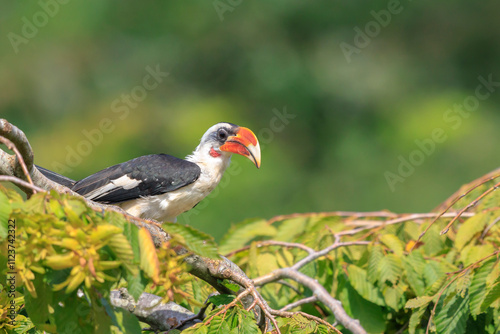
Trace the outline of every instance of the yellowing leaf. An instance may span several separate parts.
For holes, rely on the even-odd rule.
[[[408,300],[406,304],[405,303],[405,308],[411,308],[409,309],[417,308],[419,307],[428,305],[432,300],[434,298],[431,296],[420,296],[422,297],[418,297]]]
[[[122,232],[122,229],[118,227],[113,225],[108,224],[106,225],[98,225],[96,229],[92,232],[90,238],[94,241],[99,241],[107,238],[114,235]]]
[[[484,229],[485,225],[489,220],[492,215],[488,212],[486,213],[479,213],[472,217],[468,219],[463,224],[459,226],[458,231],[455,238],[455,247],[460,250],[470,241],[474,238],[474,236]]]
[[[56,270],[60,270],[72,267],[78,264],[78,259],[74,252],[70,252],[65,254],[60,254],[49,256],[46,258],[44,264],[49,267]]]
[[[396,236],[392,234],[385,234],[380,237],[380,241],[383,243],[397,255],[402,257],[404,247],[403,242]]]
[[[66,293],[70,293],[80,286],[84,281],[86,274],[83,270],[81,271],[80,271],[70,279],[66,288]]]
[[[154,283],[157,284],[159,283],[159,273],[160,269],[159,266],[159,262],[154,243],[151,236],[150,232],[145,228],[140,228],[138,236],[141,255],[141,260],[140,264],[141,268],[145,271],[148,276],[152,278]]]

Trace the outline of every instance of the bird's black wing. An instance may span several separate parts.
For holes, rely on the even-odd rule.
[[[123,163],[109,167],[77,182],[72,188],[72,190],[92,200],[104,203],[116,203],[139,198],[139,197],[157,195],[175,190],[195,182],[200,176],[201,170],[197,164],[171,156],[163,154],[139,157]]]
[[[44,176],[53,181],[64,186],[71,188],[76,182],[76,181],[59,174],[52,171],[39,166],[35,166]]]

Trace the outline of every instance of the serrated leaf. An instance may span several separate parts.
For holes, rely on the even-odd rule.
[[[432,301],[433,297],[431,296],[420,296],[422,297],[418,297],[408,300],[406,304],[405,303],[405,308],[411,308],[409,309],[418,308],[424,306],[426,306]]]
[[[116,255],[117,259],[121,261],[123,266],[133,275],[138,275],[139,273],[138,267],[134,263],[134,259],[135,257],[133,252],[132,247],[127,239],[123,234],[119,233],[112,236],[109,240],[108,245],[115,255]]]
[[[180,236],[183,240],[188,249],[201,256],[210,258],[215,259],[219,258],[217,247],[213,237],[194,228],[186,225],[177,224],[177,223],[166,222],[162,224],[163,229],[174,236],[176,235]]]
[[[461,253],[460,259],[463,263],[464,266],[467,266],[478,261],[494,252],[497,249],[493,245],[489,244],[478,245],[474,245],[471,243],[464,247]]]
[[[144,291],[145,287],[142,277],[139,273],[135,275],[130,273],[128,273],[126,277],[125,277],[128,284],[127,289],[130,295],[137,301],[141,295]]]
[[[158,285],[159,279],[159,262],[154,243],[151,236],[149,232],[146,228],[141,228],[138,235],[139,241],[140,251],[141,257],[140,266],[149,277],[151,277],[154,283]]]
[[[238,329],[237,333],[242,334],[257,334],[261,333],[257,325],[254,317],[252,312],[247,311],[243,309],[238,309],[238,314],[237,312],[238,321],[238,325],[237,329]]]
[[[470,270],[467,270],[467,272],[461,275],[455,282],[455,289],[457,293],[464,297],[470,285],[471,281],[471,275]]]
[[[469,294],[464,298],[458,295],[454,295],[452,299],[446,304],[440,308],[438,307],[434,321],[436,325],[437,332],[441,334],[461,334],[465,333],[466,326],[469,310]],[[440,300],[440,306],[442,303]]]
[[[414,291],[416,295],[423,295],[425,290],[425,283],[422,274],[424,268],[426,263],[425,259],[420,251],[413,251],[407,256],[403,259],[403,263],[404,269],[408,283]]]
[[[422,248],[426,255],[434,255],[442,251],[445,245],[444,242],[444,237],[441,236],[437,226],[432,226],[422,238],[421,240],[424,244]]]
[[[302,235],[307,224],[308,218],[294,218],[292,219],[286,220],[280,223],[276,236],[274,240],[282,241],[286,241],[290,242],[295,240],[297,236]]]
[[[250,243],[251,241],[268,239],[275,236],[277,232],[276,228],[274,226],[270,225],[264,220],[248,220],[232,226],[220,242],[220,250],[221,254],[225,254],[233,250],[238,249]]]
[[[487,291],[486,286],[486,280],[488,275],[491,271],[495,263],[496,259],[489,259],[482,264],[475,272],[473,277],[471,281],[469,293],[470,295],[470,311],[475,320],[476,316],[481,312],[481,306],[486,296]]]
[[[460,226],[456,235],[455,240],[455,247],[460,250],[477,234],[482,231],[491,217],[490,211],[485,213],[479,213],[468,219],[462,224]]]
[[[389,281],[395,285],[398,280],[402,273],[401,260],[393,254],[387,254],[379,263],[379,269],[380,273],[379,276],[381,282],[385,283],[385,281]]]
[[[364,298],[369,301],[378,305],[385,306],[385,302],[382,294],[375,286],[368,281],[366,271],[358,267],[350,264],[347,268],[349,276],[349,282],[358,293]]]
[[[427,307],[422,307],[417,310],[413,310],[412,314],[410,318],[408,330],[409,330],[409,334],[415,334],[417,328],[420,324],[423,316]]]
[[[225,334],[229,333],[231,329],[230,328],[228,323],[220,316],[217,316],[212,319],[208,328],[207,334]]]
[[[428,287],[434,284],[441,277],[443,277],[443,272],[440,267],[438,263],[434,261],[429,261],[424,267],[422,273],[425,280],[426,286]]]
[[[402,241],[395,235],[391,234],[385,234],[380,237],[380,241],[384,244],[390,249],[397,255],[399,256],[403,256],[404,249],[404,245]]]
[[[218,295],[212,296],[209,298],[209,302],[213,303],[215,306],[226,305],[232,302],[235,298],[235,296],[234,295],[230,295],[222,294],[223,295]]]
[[[384,256],[384,255],[380,246],[378,245],[374,245],[369,251],[370,256],[369,254],[367,273],[369,281],[374,284],[378,279],[379,281],[379,274],[380,270],[379,265],[380,262]]]
[[[496,284],[492,286],[492,287],[487,293],[486,297],[485,297],[481,306],[481,312],[485,312],[487,309],[489,307],[500,298],[500,282]]]

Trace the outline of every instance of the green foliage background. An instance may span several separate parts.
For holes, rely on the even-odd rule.
[[[250,278],[258,278],[280,268],[290,267],[306,256],[303,249],[278,246],[258,246],[260,241],[271,240],[298,243],[319,251],[335,243],[334,234],[366,225],[366,229],[341,236],[344,242],[364,240],[369,244],[340,247],[299,269],[301,273],[314,279],[341,303],[348,314],[359,321],[368,333],[424,333],[428,325],[432,333],[447,334],[481,333],[496,334],[500,328],[500,227],[497,221],[500,192],[494,192],[478,205],[476,215],[457,223],[445,236],[438,233],[450,219],[442,219],[430,228],[412,252],[411,247],[428,224],[429,220],[411,219],[391,224],[384,224],[384,218],[373,215],[360,218],[345,216],[305,215],[273,221],[250,219],[233,226],[220,242],[218,252],[225,254],[235,251],[230,257]],[[144,325],[126,311],[111,307],[109,299],[110,290],[126,286],[135,299],[144,291],[172,299],[196,313],[214,288],[184,273],[186,269],[168,244],[156,251],[149,235],[114,212],[97,212],[88,208],[81,199],[55,193],[35,195],[25,202],[17,192],[0,187],[0,320],[0,333],[35,334],[45,331],[56,333],[140,333]],[[252,314],[239,306],[224,313],[222,307],[233,300],[227,296],[212,300],[219,307],[209,311],[203,323],[187,330],[185,334],[220,333],[259,333]],[[272,309],[279,309],[302,298],[312,296],[314,292],[292,280],[286,284],[275,282],[262,286],[259,291]],[[204,256],[213,256],[218,251],[210,236],[178,224],[165,224],[165,230],[175,232],[174,241]],[[279,318],[278,324],[283,333],[334,333],[326,327],[296,315],[292,318]],[[17,321],[20,326],[12,328],[7,317],[11,300],[5,288],[11,286],[6,277],[10,251],[13,247],[15,251]],[[295,309],[324,318],[331,324],[336,319],[318,302],[315,308],[308,303]],[[469,203],[482,189],[478,189],[455,205],[459,208]],[[8,218],[16,220],[15,240],[9,235]],[[338,329],[348,333],[339,323]]]
[[[238,175],[230,175],[217,196],[196,208],[197,212],[179,219],[220,238],[231,224],[250,217],[266,217],[293,212],[344,210],[368,211],[385,208],[399,212],[427,212],[464,183],[498,166],[498,132],[500,93],[495,92],[454,130],[442,119],[445,111],[474,93],[480,75],[500,81],[500,26],[497,15],[500,9],[499,1],[401,1],[402,9],[379,34],[348,63],[339,46],[342,42],[354,44],[355,27],[362,29],[374,19],[371,12],[387,9],[388,1],[308,3],[296,0],[282,1],[243,1],[224,13],[222,22],[212,1],[123,3],[118,1],[91,2],[73,1],[60,5],[56,13],[16,54],[8,38],[9,33],[22,34],[23,17],[30,21],[42,8],[39,2],[2,1],[0,17],[0,115],[25,131],[34,149],[37,164],[51,168],[55,162],[65,163],[68,147],[75,149],[85,137],[81,131],[96,129],[103,118],[111,118],[114,127],[83,161],[65,174],[78,179],[98,170],[143,154],[163,152],[179,156],[190,154],[205,130],[216,122],[227,121],[251,127],[259,136],[275,116],[272,109],[285,110],[297,116],[265,145],[261,171],[239,157],[232,160],[240,166]],[[443,128],[448,138],[393,192],[385,180],[384,171],[397,172],[400,155],[407,158],[417,147],[414,141],[428,139],[435,128]],[[142,83],[147,66],[157,66],[171,74],[121,121],[111,109],[112,102]]]

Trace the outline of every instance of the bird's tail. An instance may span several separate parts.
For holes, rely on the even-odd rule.
[[[59,174],[39,166],[36,166],[39,171],[46,177],[51,180],[57,183],[67,187],[70,188],[76,183],[76,181]]]

